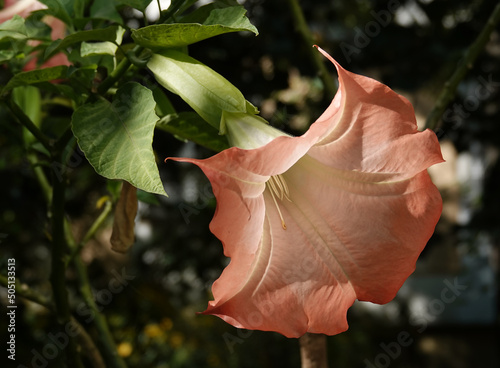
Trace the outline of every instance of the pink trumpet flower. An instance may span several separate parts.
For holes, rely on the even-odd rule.
[[[42,9],[47,8],[43,4],[36,0],[4,0],[4,9],[0,10],[0,24],[10,19],[15,15],[18,15],[24,18],[30,15],[31,12]]]
[[[15,15],[18,15],[24,18],[28,17],[32,12],[46,8],[46,6],[40,2],[35,0],[6,0],[5,3],[4,9],[0,10],[0,24],[10,19]],[[52,28],[51,37],[54,40],[65,37],[66,31],[66,25],[60,20],[51,16],[47,16],[42,20]],[[41,68],[51,67],[61,65],[70,65],[70,64],[65,53],[58,53],[41,65]],[[32,58],[24,67],[25,71],[36,69],[37,58]],[[37,41],[30,41],[30,45],[35,46],[40,42]]]
[[[223,119],[230,142],[235,146],[205,160],[178,158],[173,160],[195,163],[210,179],[217,202],[217,208],[209,229],[223,242],[224,254],[232,259],[212,288],[214,297],[204,314],[212,314],[239,328],[275,331],[289,337],[299,337],[307,332],[335,335],[348,329],[346,312],[356,299],[382,304],[392,300],[406,279],[414,270],[417,259],[433,232],[442,210],[442,200],[426,169],[430,166],[443,161],[438,141],[433,131],[418,132],[412,104],[388,87],[372,79],[346,71],[327,53],[319,49],[337,68],[340,88],[330,106],[303,136],[291,137],[261,122],[257,117],[246,114],[224,113]]]

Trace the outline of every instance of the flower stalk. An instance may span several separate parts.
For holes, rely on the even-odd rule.
[[[328,368],[327,358],[326,339],[326,335],[320,334],[307,333],[299,338],[301,361],[301,368]]]

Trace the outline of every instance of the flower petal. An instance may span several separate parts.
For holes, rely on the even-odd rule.
[[[327,165],[349,170],[392,173],[392,179],[410,177],[432,165],[443,161],[436,135],[432,131],[418,132],[414,111],[409,101],[378,81],[346,71],[327,53],[318,48],[336,67],[339,75],[339,92],[343,98],[331,104],[340,103],[339,112],[327,110],[315,124],[329,123],[329,129],[322,137],[309,154]]]
[[[26,17],[32,12],[41,9],[45,9],[46,7],[45,5],[36,0],[24,0],[14,1],[10,0],[5,2],[4,7],[0,12],[0,23],[4,22],[12,18],[16,14],[22,17]]]

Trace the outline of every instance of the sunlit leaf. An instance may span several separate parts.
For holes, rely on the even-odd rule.
[[[92,43],[82,42],[81,46],[80,51],[82,57],[97,55],[104,55],[102,54],[111,55],[115,55],[118,46],[113,43],[106,41],[102,42],[96,42]]]
[[[237,112],[245,112],[247,108],[246,100],[240,91],[226,79],[212,69],[187,55],[178,51],[169,49],[162,52],[162,55],[155,54],[150,59],[147,66],[153,73],[157,81],[166,88],[172,92],[177,94],[197,112],[204,120],[217,129],[219,128],[222,111]]]
[[[216,3],[212,3],[201,7],[184,17],[179,21],[182,23],[199,23],[205,25],[222,25],[234,28],[239,28],[258,34],[258,30],[250,22],[246,16],[246,9],[241,6],[231,6],[226,4]]]
[[[221,9],[212,9],[208,16],[202,24],[193,23],[162,24],[145,27],[132,31],[132,36],[136,43],[148,48],[157,49],[189,45],[215,36],[227,33],[241,31],[249,31],[258,34],[257,30],[249,21],[245,16],[245,9],[241,7],[229,7]]]
[[[110,179],[121,179],[127,181],[136,187],[148,192],[166,195],[161,182],[152,147],[153,131],[158,118],[155,113],[155,103],[151,91],[137,83],[131,82],[120,87],[112,103],[103,99],[91,104],[83,105],[74,112],[72,120],[72,128],[81,149],[98,174]]]
[[[7,39],[24,39],[28,37],[27,29],[26,28],[24,19],[18,15],[14,15],[12,18],[0,24],[0,40]]]

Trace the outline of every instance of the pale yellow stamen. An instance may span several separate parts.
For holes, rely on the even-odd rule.
[[[276,207],[281,220],[283,230],[287,228],[277,201],[276,198],[282,200],[285,198],[291,202],[289,197],[290,193],[286,182],[280,174],[275,176],[271,176],[269,180],[265,183],[268,185],[271,195]]]

